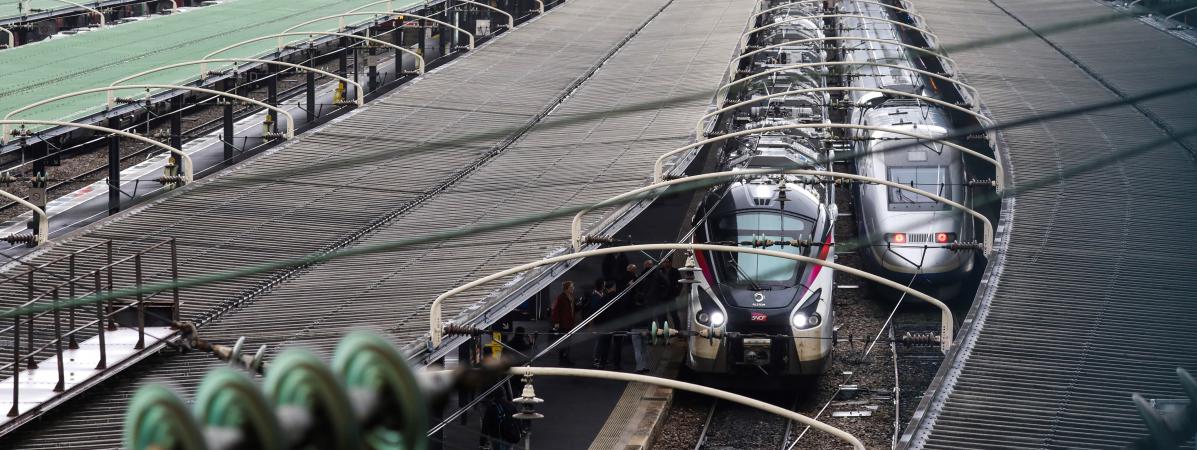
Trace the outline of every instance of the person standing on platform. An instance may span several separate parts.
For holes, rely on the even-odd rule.
[[[666,315],[669,319],[670,327],[676,329],[681,329],[683,323],[681,319],[682,314],[680,312],[683,308],[678,297],[682,291],[682,284],[680,281],[682,277],[681,271],[674,267],[673,262],[671,258],[667,258],[662,261],[660,270],[665,275],[667,288]]]
[[[634,309],[626,316],[632,320],[630,328],[632,345],[636,364],[635,373],[648,373],[648,357],[645,336],[641,333],[649,329],[656,314],[654,310],[656,301],[650,297],[657,288],[653,287],[656,284],[652,278],[641,280],[631,293]],[[642,277],[651,277],[659,273],[652,270],[653,266],[652,260],[646,260],[643,265]],[[634,266],[629,267],[634,270]]]
[[[562,293],[558,295],[553,304],[551,310],[551,322],[553,327],[553,331],[557,333],[567,333],[572,329],[576,322],[576,312],[575,307],[576,297],[574,293],[574,283],[571,281],[564,281],[562,287]],[[564,340],[559,344],[558,355],[559,363],[563,366],[572,366],[573,362],[570,358],[570,346],[568,340]]]

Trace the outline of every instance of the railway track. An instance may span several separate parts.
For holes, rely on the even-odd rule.
[[[107,176],[107,150],[102,148],[87,149],[105,141],[107,137],[98,137],[59,151],[64,154],[61,166],[47,168],[51,179],[55,181],[47,189],[50,200],[103,179]],[[188,112],[182,117],[183,143],[215,132],[221,128],[223,120],[223,109],[214,103],[214,99],[209,99],[187,107]],[[119,142],[121,170],[133,166],[161,151],[159,147],[144,145],[131,139],[123,139]],[[279,102],[291,100],[303,93],[305,73],[288,73],[279,77]],[[150,125],[144,122],[130,125],[131,129],[144,126],[140,133],[151,137],[166,136],[169,132],[169,125],[165,123]],[[0,205],[0,220],[6,220],[25,212],[15,201]],[[335,53],[322,56],[327,60],[314,66],[324,70],[335,70],[339,63],[332,57]],[[234,111],[234,120],[240,120],[258,112],[259,108],[248,106]],[[263,86],[242,94],[255,99],[264,101],[267,97],[267,91]],[[28,200],[26,187],[23,183],[5,187],[10,192]],[[29,172],[29,162],[7,171]],[[317,75],[317,83],[322,82],[326,77]],[[251,152],[256,148],[246,148],[243,153]]]

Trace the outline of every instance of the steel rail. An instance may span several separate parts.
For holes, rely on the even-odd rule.
[[[347,33],[316,31],[308,31],[306,32],[295,32],[283,33],[261,36],[233,44],[206,54],[202,59],[211,59],[216,55],[240,46],[265,40],[278,38],[279,42],[277,50],[281,51],[285,44],[282,42],[282,38],[288,36],[311,36],[315,35],[336,36],[361,40],[389,47],[408,54],[414,55],[418,61],[417,74],[424,74],[425,62],[423,56],[416,52],[391,43],[374,38]],[[201,72],[207,73],[206,65],[201,65]]]
[[[909,71],[942,80],[956,85],[965,89],[969,90],[973,97],[979,101],[980,96],[978,91],[972,86],[962,82],[946,76],[923,70],[899,65],[866,61],[825,61],[827,62],[806,63],[789,65],[760,72],[729,82],[719,87],[720,90],[754,79],[767,75],[791,70],[802,69],[810,67],[827,66],[864,66],[885,67]],[[717,91],[717,96],[720,92],[721,91]]]
[[[941,327],[942,331],[941,348],[945,353],[950,350],[954,331],[954,319],[950,308],[943,302],[919,291],[885,278],[860,270],[829,261],[785,252],[746,247],[692,243],[660,243],[602,248],[563,255],[543,259],[490,274],[444,292],[433,301],[430,307],[430,347],[434,349],[440,346],[443,338],[445,324],[442,319],[442,305],[445,300],[460,293],[491,281],[546,265],[587,257],[626,252],[672,250],[729,252],[734,253],[745,253],[782,258],[826,267],[870,280],[894,289],[901,291],[930,303],[941,310]]]
[[[333,78],[355,86],[357,95],[356,104],[361,107],[364,103],[364,89],[361,84],[350,79],[318,68],[280,61],[249,58],[215,58],[177,63],[157,67],[124,77],[113,82],[109,86],[111,87],[135,78],[164,70],[191,65],[202,65],[206,67],[207,62],[245,62],[280,65],[312,72]],[[207,72],[200,72],[201,81],[207,76]]]
[[[865,449],[864,445],[859,439],[845,431],[796,412],[745,396],[709,387],[666,378],[620,372],[599,370],[551,367],[536,367],[527,366],[508,369],[511,375],[528,377],[539,376],[557,376],[591,378],[631,382],[640,382],[704,395],[750,407],[780,416],[790,421],[795,421],[828,433],[847,443],[857,450]]]
[[[658,157],[654,165],[654,184],[663,181],[664,164],[666,159],[681,152],[701,147],[708,144],[748,135],[793,129],[815,129],[822,128],[853,129],[884,132],[908,136],[917,139],[931,140],[943,144],[984,160],[994,165],[997,173],[996,180],[999,191],[1004,188],[1004,178],[1000,163],[995,159],[963,146],[941,139],[917,134],[912,132],[894,128],[852,124],[824,123],[820,124],[789,124],[739,131],[710,138],[680,147],[665,153]]]
[[[954,71],[958,72],[958,65],[955,60],[943,54],[924,48],[892,40],[860,37],[836,36],[831,37],[809,38],[784,42],[767,46],[744,53],[732,60],[730,64],[734,64],[744,58],[752,56],[768,50],[773,50],[781,47],[811,43],[818,43],[826,41],[851,41],[874,42],[898,46],[917,52],[941,58],[948,62],[952,65]],[[845,49],[852,51],[859,51],[856,49]]]
[[[818,88],[810,88],[780,92],[758,97],[721,108],[706,114],[697,121],[695,126],[696,136],[702,136],[706,120],[726,112],[774,98],[824,92],[870,92],[902,97],[906,97],[924,101],[967,114],[975,118],[980,122],[987,123],[986,127],[996,127],[996,122],[986,116],[966,108],[944,101],[920,94],[913,94],[895,90],[867,87],[820,87]]]
[[[751,35],[761,31],[787,24],[803,20],[812,19],[827,19],[850,18],[873,20],[888,23],[925,34],[937,41],[939,40],[938,36],[926,29],[916,26],[893,20],[861,15],[849,14],[818,14],[820,15],[801,16],[778,21],[748,30],[744,35]]]
[[[221,91],[197,87],[165,84],[136,84],[132,85],[111,86],[87,89],[73,92],[42,100],[14,110],[5,115],[4,119],[9,119],[15,114],[62,99],[99,92],[104,92],[108,95],[107,104],[109,108],[115,105],[115,98],[112,92],[116,90],[129,89],[151,89],[184,90],[225,97],[253,104],[276,112],[288,118],[287,129],[284,138],[289,139],[294,138],[295,122],[293,116],[282,108],[254,99]],[[7,143],[8,126],[3,126],[2,131],[5,135],[0,138],[0,142]]]
[[[988,255],[992,249],[993,241],[993,226],[991,221],[981,213],[945,197],[922,190],[909,185],[872,177],[829,171],[820,171],[805,169],[791,169],[780,171],[773,169],[750,169],[707,173],[676,179],[663,181],[622,193],[606,200],[580,210],[574,216],[571,223],[571,243],[575,252],[581,252],[585,237],[582,233],[582,219],[587,212],[606,206],[619,203],[627,199],[636,197],[647,192],[675,185],[702,180],[724,178],[733,179],[756,175],[787,174],[813,176],[822,176],[860,181],[866,183],[883,185],[921,195],[964,212],[982,221],[984,225],[984,243],[983,254]]]
[[[81,128],[113,134],[147,143],[165,149],[176,156],[182,166],[183,178],[182,184],[193,182],[194,177],[192,161],[189,155],[181,150],[149,138],[124,131],[95,125],[69,122],[31,119],[19,119],[11,120],[7,118],[0,120],[0,124],[6,131],[9,125],[43,125],[60,126]]]

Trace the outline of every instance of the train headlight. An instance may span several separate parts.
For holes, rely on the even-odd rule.
[[[818,305],[821,300],[821,289],[813,291],[808,297],[806,304],[796,307],[791,316],[791,323],[794,328],[799,329],[807,329],[819,326],[822,322],[822,317],[817,311]]]
[[[700,324],[706,325],[710,323],[710,315],[704,311],[697,314],[696,319]]]
[[[722,326],[725,322],[726,318],[722,312],[717,311],[710,314],[710,322],[712,327],[718,327]]]
[[[816,312],[808,315],[802,312],[800,312],[792,316],[792,323],[795,328],[804,329],[816,327],[821,323],[821,316]]]

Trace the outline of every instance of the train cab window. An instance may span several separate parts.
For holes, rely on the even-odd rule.
[[[908,185],[921,190],[947,197],[947,168],[943,166],[909,166],[905,167],[889,167],[887,180]],[[888,192],[889,209],[893,211],[932,211],[949,209],[948,207],[930,198],[897,188],[889,187]]]
[[[715,222],[713,236],[716,241],[733,241],[742,246],[752,246],[744,243],[756,240],[778,240],[810,239],[813,231],[813,222],[799,217],[776,212],[750,211],[722,217]],[[769,256],[749,254],[731,254],[721,253],[714,256],[719,262],[720,278],[726,282],[737,284],[792,284],[797,274],[797,261]],[[801,255],[801,249],[791,246],[774,246],[767,249]]]

